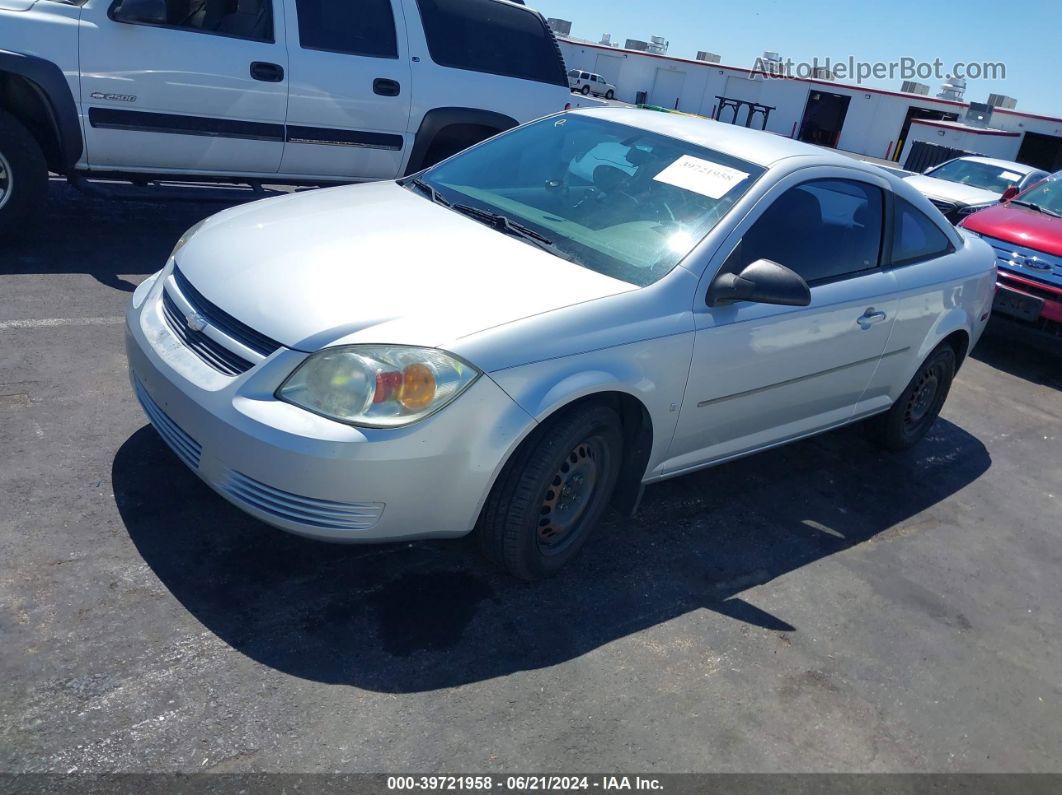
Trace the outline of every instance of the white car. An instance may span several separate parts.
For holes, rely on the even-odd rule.
[[[554,115],[506,132],[405,180],[318,190],[234,207],[205,220],[182,237],[164,268],[137,288],[127,315],[128,359],[133,387],[154,427],[182,460],[223,497],[270,525],[319,539],[359,542],[477,534],[485,552],[520,578],[551,574],[574,555],[609,504],[632,511],[645,485],[871,417],[875,437],[890,449],[906,449],[925,434],[941,408],[956,370],[981,335],[991,309],[995,278],[994,253],[981,239],[950,226],[913,187],[872,166],[779,136],[680,115],[611,108]]]
[[[587,95],[601,96],[611,101],[615,95],[616,87],[600,75],[572,68],[567,74],[569,87],[571,91]]]
[[[70,177],[77,186],[95,176],[143,181],[155,178],[317,183],[388,179],[419,170],[493,134],[573,104],[560,50],[540,13],[505,0],[171,0],[0,0],[0,238],[41,214],[50,171]]]
[[[927,197],[952,223],[957,223],[969,214],[997,202],[1009,191],[1012,196],[1048,176],[1048,172],[1021,163],[978,156],[967,156],[953,159],[928,169],[922,174],[914,174],[904,178]]]

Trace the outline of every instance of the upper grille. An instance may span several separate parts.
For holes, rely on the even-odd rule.
[[[201,314],[210,324],[229,337],[266,358],[281,347],[280,343],[256,331],[232,316],[208,300],[195,288],[175,265],[173,271],[174,280],[181,294],[197,313]]]
[[[254,364],[226,348],[201,331],[192,331],[187,325],[180,310],[165,288],[162,294],[163,313],[168,324],[175,335],[207,364],[225,375],[234,376],[249,370]]]
[[[1048,253],[983,235],[984,240],[992,246],[996,255],[996,262],[998,267],[1017,273],[1026,278],[1042,282],[1055,288],[1062,287],[1062,258]]]
[[[192,469],[198,469],[201,455],[201,445],[181,428],[157,405],[144,388],[139,379],[135,379],[134,383],[136,395],[142,407],[159,435],[182,461]]]

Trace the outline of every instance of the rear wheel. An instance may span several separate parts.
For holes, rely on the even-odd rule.
[[[0,111],[0,238],[10,237],[22,229],[28,217],[42,205],[46,197],[48,181],[48,171],[44,156],[35,139],[20,122],[9,114]]]
[[[503,470],[489,496],[476,528],[481,547],[485,554],[521,579],[534,580],[553,574],[575,556],[604,513],[615,486],[623,450],[619,417],[607,406],[590,404],[566,413],[538,430],[521,445]]]
[[[584,84],[581,89],[581,93],[585,96],[589,95],[591,90],[589,84]]]
[[[956,369],[956,354],[950,345],[942,344],[931,353],[916,373],[909,384],[890,410],[869,420],[867,427],[873,439],[886,449],[896,451],[908,449],[923,438],[935,421],[947,397]]]

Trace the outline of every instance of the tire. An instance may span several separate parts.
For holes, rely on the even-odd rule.
[[[608,100],[613,100],[614,98],[614,91],[610,89],[605,94],[605,99]]]
[[[591,90],[589,84],[584,84],[580,90],[580,93],[585,96],[589,95]]]
[[[615,411],[601,404],[587,404],[564,413],[536,430],[520,446],[503,469],[489,495],[475,530],[483,553],[516,577],[530,581],[553,575],[577,554],[607,508],[618,477],[623,449],[620,421]]]
[[[956,354],[949,344],[945,343],[936,348],[921,365],[911,381],[889,411],[868,420],[867,429],[872,439],[883,448],[893,451],[902,451],[910,448],[923,438],[935,421],[947,397],[956,369]]]
[[[16,118],[0,110],[0,241],[10,238],[25,228],[27,222],[34,216],[45,201],[48,185],[48,170],[44,156],[35,139]]]

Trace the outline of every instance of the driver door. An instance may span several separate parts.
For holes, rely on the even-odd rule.
[[[857,179],[846,169],[817,168],[800,171],[778,184],[727,240],[701,280],[694,309],[696,330],[691,370],[665,473],[672,473],[739,456],[850,421],[886,349],[897,303],[893,275],[879,267],[885,218],[883,185]],[[773,259],[800,274],[810,286],[811,305],[803,307],[769,305],[742,301],[710,308],[704,301],[712,278],[724,269],[736,272],[759,258]]]

